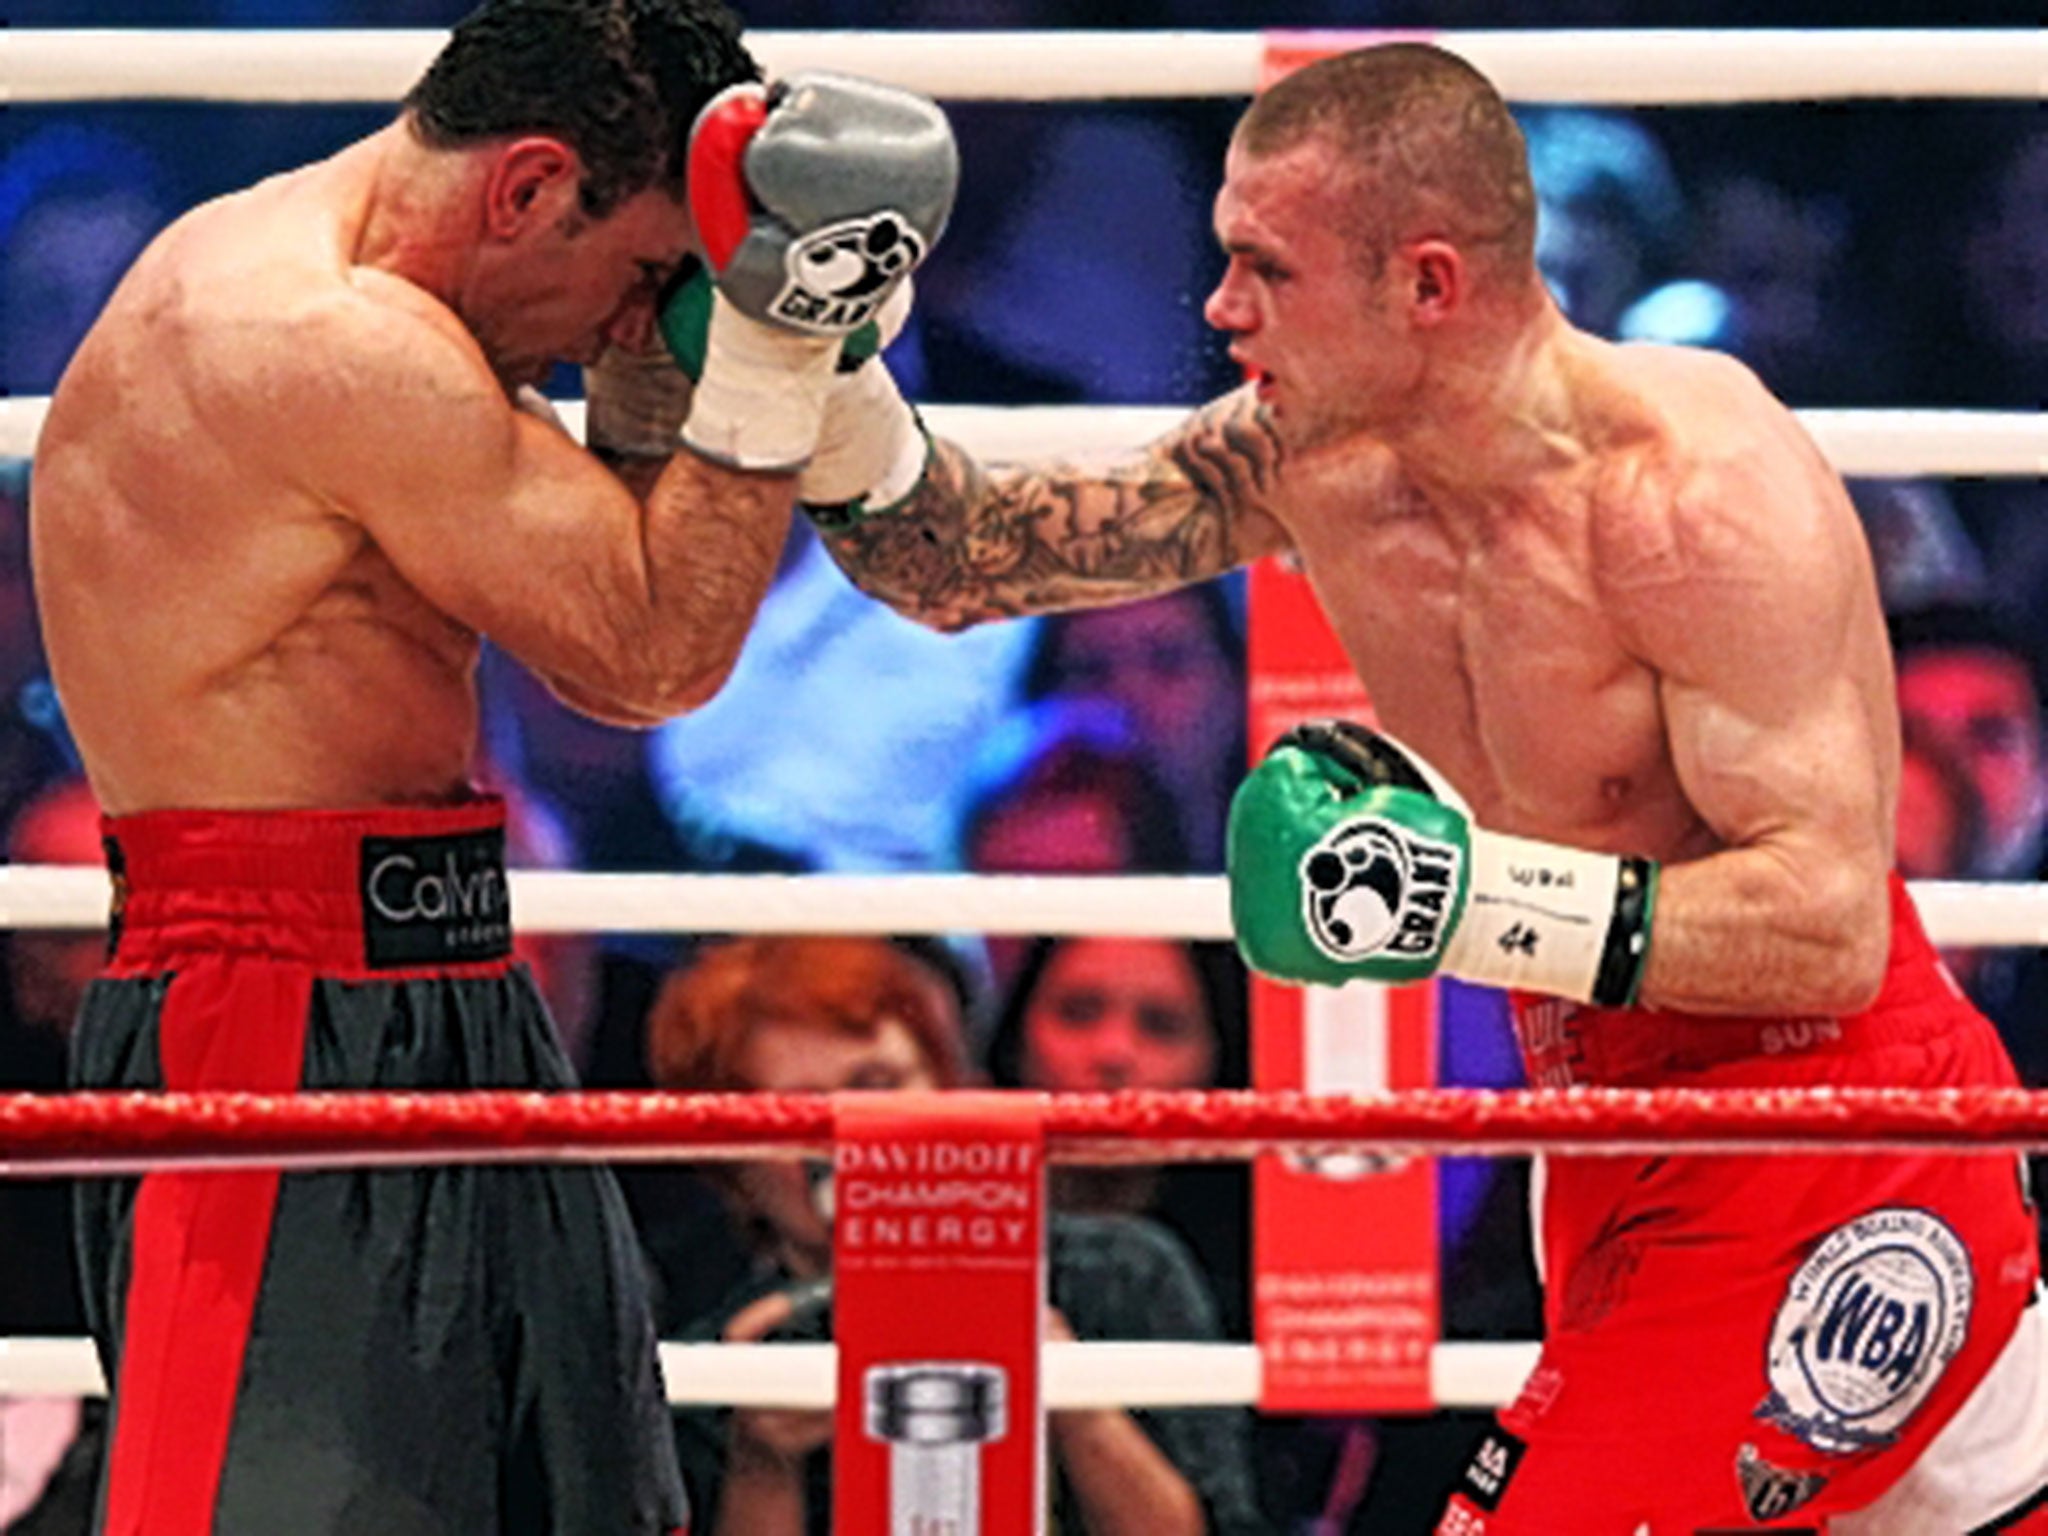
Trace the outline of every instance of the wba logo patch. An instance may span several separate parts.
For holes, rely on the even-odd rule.
[[[1869,1212],[1827,1233],[1790,1282],[1773,1324],[1767,1358],[1770,1392],[1755,1413],[1818,1450],[1840,1455],[1891,1444],[1965,1341],[1975,1285],[1969,1253],[1957,1236],[1937,1215],[1916,1208],[1890,1207]]]
[[[1305,922],[1313,944],[1332,960],[1351,962],[1386,953],[1417,959],[1432,956],[1442,945],[1446,920],[1460,881],[1462,851],[1454,845],[1422,836],[1378,816],[1366,816],[1337,825],[1305,853],[1300,866]]]
[[[907,218],[890,210],[817,229],[791,245],[786,256],[786,282],[771,305],[775,316],[793,327],[822,334],[839,334],[854,330],[875,316],[896,278],[914,268],[925,254],[925,242]]]

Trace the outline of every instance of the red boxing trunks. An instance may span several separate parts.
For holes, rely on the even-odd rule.
[[[1547,1335],[1536,1372],[1481,1445],[1438,1528],[1439,1536],[1677,1536],[1750,1530],[1825,1531],[1830,1515],[1863,1509],[1905,1473],[1995,1365],[2036,1293],[2038,1236],[2017,1160],[2009,1154],[1856,1156],[1554,1157],[1545,1160],[1540,1221]],[[1903,884],[1894,878],[1890,970],[1872,1008],[1846,1018],[1728,1019],[1581,1007],[1550,998],[1516,997],[1515,1018],[1531,1083],[1705,1088],[2010,1085],[2014,1072],[1991,1025],[1966,1002],[1926,938]]]
[[[537,1165],[298,1173],[170,1171],[80,1183],[79,1222],[89,1315],[112,1391],[113,1431],[97,1529],[111,1536],[486,1536],[656,1535],[687,1523],[637,1243],[608,1170]],[[201,1090],[569,1088],[574,1078],[527,972],[511,961],[501,805],[485,799],[458,808],[286,813],[152,813],[105,823],[116,894],[113,957],[85,1001],[72,1049],[79,1088]]]

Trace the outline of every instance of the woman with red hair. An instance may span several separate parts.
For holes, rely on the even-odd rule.
[[[650,1014],[648,1056],[661,1086],[700,1091],[834,1092],[865,1089],[944,1090],[967,1082],[961,996],[935,963],[883,938],[749,937],[710,947],[666,982]],[[1248,1418],[1238,1410],[1119,1411],[1056,1412],[1051,1418],[1054,1529],[1091,1536],[1163,1536],[1209,1532],[1246,1536],[1267,1529],[1251,1495]],[[1159,1227],[1135,1218],[1054,1216],[1049,1224],[1050,1337],[1209,1340],[1219,1337],[1213,1301],[1183,1249]],[[692,1500],[708,1536],[803,1536],[828,1530],[830,1414],[815,1411],[739,1410],[678,1416],[679,1447]],[[689,1337],[738,1340],[829,1338],[831,1190],[824,1168],[778,1162],[732,1165],[724,1186],[750,1239],[754,1269],[738,1292],[688,1331]]]

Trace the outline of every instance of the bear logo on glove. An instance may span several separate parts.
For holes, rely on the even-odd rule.
[[[1445,939],[1444,926],[1458,882],[1460,853],[1453,845],[1415,835],[1380,817],[1365,817],[1338,824],[1306,852],[1300,865],[1305,917],[1312,942],[1333,960],[1352,961],[1387,952],[1417,957],[1435,952]]]
[[[899,279],[917,266],[925,256],[926,244],[909,220],[898,212],[883,212],[846,220],[809,233],[789,246],[786,259],[787,281],[772,303],[772,314],[783,322],[807,330],[844,332],[866,323],[881,306]]]

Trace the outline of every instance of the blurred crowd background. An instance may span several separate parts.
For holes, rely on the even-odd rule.
[[[644,735],[575,718],[503,658],[487,657],[484,781],[511,801],[516,862],[534,867],[687,871],[1213,872],[1245,742],[1242,584],[1231,580],[1132,607],[936,637],[868,604],[799,529],[731,686],[704,711]],[[2037,103],[1920,102],[1754,108],[1522,111],[1542,203],[1539,260],[1570,317],[1603,336],[1696,343],[1738,354],[1792,405],[2038,410],[2048,389],[2048,131]],[[1228,947],[1131,940],[621,938],[599,935],[524,941],[574,1054],[593,1086],[776,1089],[993,1084],[1061,1089],[1230,1087],[1247,1081],[1245,976]],[[912,397],[934,402],[1195,404],[1235,382],[1199,307],[1220,268],[1207,217],[1238,101],[1174,100],[1145,104],[959,105],[964,193],[892,362]],[[1854,483],[1895,634],[1906,739],[1898,860],[1911,878],[2035,880],[2044,856],[2043,678],[2048,638],[2048,496],[2040,479],[1927,479]],[[180,211],[376,128],[384,110],[116,105],[15,107],[0,116],[0,389],[42,396],[134,253]],[[1124,4],[1058,0],[761,0],[740,8],[754,27],[1749,26],[2036,26],[2038,0],[1691,0],[1681,20],[1668,0],[1165,0]],[[1058,1179],[1051,1279],[1057,1326],[1084,1338],[1247,1338],[1247,1177],[1241,1169],[1074,1170]],[[1268,1421],[1216,1410],[1132,1415],[1218,1532],[1422,1531],[1478,1426],[1477,1419]],[[627,1175],[671,1337],[820,1337],[829,1326],[829,1186],[787,1165],[717,1176],[636,1167]],[[0,463],[0,827],[12,862],[94,863],[98,830],[38,648],[26,558],[27,464]],[[1453,1337],[1532,1338],[1538,1322],[1520,1166],[1473,1163],[1445,1179],[1446,1327]],[[0,1398],[0,1530],[82,1533],[102,1428],[96,1404]],[[100,955],[96,935],[0,934],[0,1089],[58,1087],[71,1012]],[[445,27],[461,0],[15,0],[13,25]],[[81,1332],[61,1185],[0,1182],[0,1335]],[[751,1457],[802,1473],[820,1531],[827,1426],[818,1415],[685,1414],[677,1429],[700,1506],[718,1509],[728,1470]],[[1950,956],[2034,1085],[2048,1085],[2048,971],[2038,950],[2000,949]],[[1496,999],[1447,982],[1442,1055],[1450,1081],[1507,1085],[1518,1070]],[[1091,1530],[1089,1491],[1060,1481],[1059,1530]]]

